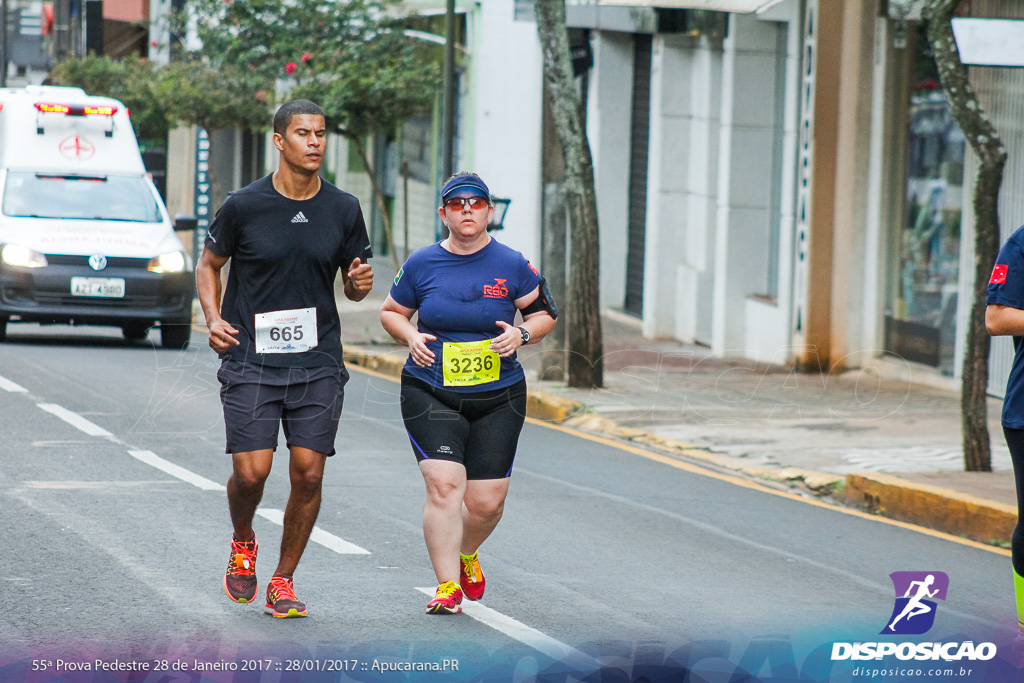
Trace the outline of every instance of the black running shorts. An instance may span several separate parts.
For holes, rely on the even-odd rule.
[[[287,445],[305,448],[329,455],[335,455],[334,445],[343,405],[344,387],[349,375],[343,368],[276,368],[255,366],[229,360],[223,362],[217,374],[220,384],[227,440],[226,452],[232,454],[266,449],[277,450],[279,427],[283,425]]]
[[[401,381],[402,416],[417,460],[436,459],[463,463],[469,480],[498,479],[510,477],[520,433],[524,424],[526,408],[526,385],[525,380],[504,388],[470,393],[459,393],[436,388],[403,371]]]

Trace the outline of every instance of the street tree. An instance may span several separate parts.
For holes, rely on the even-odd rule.
[[[601,387],[603,383],[603,342],[599,298],[599,232],[592,155],[583,125],[571,64],[564,0],[546,0],[535,4],[535,13],[543,53],[545,85],[550,96],[556,135],[562,151],[565,167],[565,190],[570,230],[570,256],[568,296],[565,308],[568,330],[568,385],[572,387]]]
[[[209,157],[213,160],[214,148],[213,131],[231,129],[258,132],[267,129],[272,116],[271,99],[266,82],[245,68],[230,64],[216,64],[202,55],[192,54],[163,66],[156,74],[155,90],[167,108],[168,116],[172,121],[205,129],[209,134]],[[224,197],[218,177],[211,162],[209,172],[212,195],[216,202]]]
[[[998,205],[1007,152],[995,128],[986,116],[970,83],[968,70],[961,62],[952,29],[951,22],[961,0],[927,0],[923,10],[928,36],[943,87],[955,118],[980,162],[973,197],[973,206],[975,221],[975,258],[973,298],[967,333],[967,344],[963,367],[961,404],[964,459],[966,471],[991,471],[991,457],[986,400],[988,383],[990,342],[985,326],[987,285],[999,250],[1000,232]]]
[[[440,80],[440,47],[408,36],[406,32],[406,20],[399,12],[399,0],[349,0],[345,2],[314,0],[195,0],[193,6],[204,54],[225,64],[243,65],[252,78],[276,83],[279,98],[305,98],[316,102],[323,108],[331,128],[353,142],[372,186],[381,216],[390,252],[398,265],[393,243],[390,216],[364,141],[371,135],[392,136],[403,121],[429,110],[434,101]]]

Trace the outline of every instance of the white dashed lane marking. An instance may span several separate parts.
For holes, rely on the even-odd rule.
[[[162,458],[150,451],[140,450],[129,450],[129,455],[170,475],[204,490],[217,491],[227,491],[225,486],[194,473]]]
[[[8,392],[17,393],[26,393],[27,391],[25,388],[10,380],[1,376],[0,377],[0,388]]]
[[[315,525],[310,536],[310,540],[330,549],[339,554],[371,554],[370,551],[364,549],[324,530]],[[284,512],[278,509],[268,508],[261,508],[256,511],[258,515],[278,525],[283,525]]]
[[[83,417],[59,405],[50,403],[40,403],[36,405],[43,410],[50,413],[83,432],[91,436],[100,436],[113,438],[113,434],[95,424]]]
[[[579,671],[596,670],[599,666],[596,660],[582,652],[510,617],[476,602],[464,600],[462,604],[463,613],[472,618],[538,651]],[[435,588],[417,587],[418,591],[432,597],[435,593]]]

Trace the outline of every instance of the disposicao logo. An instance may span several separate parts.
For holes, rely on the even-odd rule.
[[[937,608],[936,599],[945,601],[949,585],[949,576],[943,572],[935,571],[920,572],[908,571],[899,571],[889,574],[895,589],[896,597],[893,611],[886,626],[879,634],[917,635],[926,633],[933,625]]]
[[[943,572],[935,571],[898,571],[890,574],[895,590],[895,601],[892,613],[880,635],[921,635],[932,628],[936,616],[937,606],[936,599],[945,601],[949,586],[949,576]],[[997,654],[996,646],[989,642],[975,644],[971,641],[959,642],[901,642],[873,642],[833,643],[831,660],[879,660],[887,656],[895,656],[900,660],[942,660],[946,661],[965,660],[971,661],[992,659]]]

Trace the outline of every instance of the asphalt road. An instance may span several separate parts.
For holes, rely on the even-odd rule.
[[[995,642],[1000,653],[989,662],[954,663],[975,670],[947,680],[987,680],[1020,664],[1020,654],[1010,646],[1015,629],[1009,558],[982,548],[823,506],[726,477],[716,478],[566,431],[530,422],[522,435],[505,517],[480,554],[488,582],[486,598],[458,617],[427,616],[423,611],[434,581],[421,533],[422,482],[399,417],[396,382],[353,369],[335,456],[327,465],[319,539],[308,546],[296,576],[297,595],[309,605],[309,619],[272,620],[259,604],[232,604],[220,588],[231,534],[223,485],[229,474],[215,373],[218,361],[198,331],[188,352],[168,351],[150,342],[126,343],[116,330],[11,325],[8,341],[0,345],[0,578],[0,680],[45,680],[76,663],[180,664],[182,680],[198,679],[197,667],[232,664],[255,671],[211,674],[213,680],[427,680],[441,673],[387,672],[384,667],[459,661],[459,671],[442,677],[472,680],[574,680],[602,669],[601,680],[665,679],[690,671],[696,680],[729,680],[736,668],[779,681],[802,673],[813,680],[850,680],[850,668],[864,662],[829,661],[834,642],[893,640],[879,635],[894,606],[893,571],[937,571],[949,574],[949,590],[928,633],[895,640]],[[286,462],[272,473],[257,521],[261,591],[275,566],[280,534],[275,518],[288,499]]]

